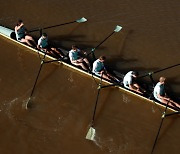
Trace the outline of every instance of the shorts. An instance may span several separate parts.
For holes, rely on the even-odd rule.
[[[162,100],[156,96],[154,94],[154,98],[160,102],[162,102]]]
[[[18,36],[17,41],[21,42],[22,41],[20,40],[25,38],[25,34],[24,36],[19,37]]]
[[[93,72],[96,76],[101,77],[101,73],[99,72]]]
[[[124,84],[124,87],[128,89],[130,89],[129,86],[130,85]]]

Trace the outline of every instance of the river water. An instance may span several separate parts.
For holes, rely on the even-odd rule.
[[[52,153],[53,154],[115,154],[141,154],[151,153],[153,145],[161,120],[161,113],[164,109],[125,92],[116,88],[111,88],[103,89],[100,94],[94,125],[96,130],[95,141],[86,140],[85,137],[89,128],[92,116],[97,93],[97,86],[93,79],[70,69],[60,64],[47,64],[43,66],[31,103],[31,108],[25,111],[24,104],[27,101],[32,89],[40,64],[40,60],[37,54],[32,53],[29,49],[20,46],[0,36],[0,85],[1,89],[0,102],[0,154],[37,154],[41,153],[46,154]],[[1,11],[0,24],[13,28],[19,18],[23,19],[26,26],[29,30],[35,28],[49,26],[73,21],[81,17],[86,17],[89,21],[80,25],[76,23],[50,29],[44,31],[49,35],[49,39],[57,46],[62,46],[69,50],[72,44],[76,44],[81,48],[87,51],[94,47],[113,31],[116,25],[121,25],[123,28],[121,32],[114,34],[95,51],[96,56],[107,55],[107,65],[125,73],[130,70],[138,70],[141,75],[180,63],[180,12],[179,8],[180,4],[179,0],[170,1],[166,0],[149,1],[151,0],[136,0],[132,1],[128,0],[93,0],[89,1],[75,0],[62,1],[54,0],[21,0],[15,1],[11,0],[1,1],[0,7]],[[154,152],[154,153],[175,154],[180,150],[179,134],[180,120],[178,115],[165,118]],[[153,75],[155,82],[161,76],[167,77],[167,86],[176,96],[180,96],[180,68],[178,66]],[[31,33],[35,38],[39,37],[39,32]],[[147,76],[144,80],[151,82]]]

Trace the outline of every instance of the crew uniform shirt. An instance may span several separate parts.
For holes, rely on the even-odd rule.
[[[46,37],[47,38],[40,37],[38,41],[38,45],[42,48],[48,48],[48,38]]]
[[[165,91],[164,84],[162,84],[159,82],[158,82],[155,87],[153,93],[153,94],[155,98],[156,99],[160,101],[161,103],[162,101],[158,96],[158,95],[163,96],[165,96]]]
[[[93,63],[93,67],[92,72],[96,74],[97,76],[101,76],[100,72],[104,69],[104,63],[102,62],[98,59]]]
[[[69,51],[69,57],[71,61],[71,62],[75,60],[78,60],[79,58],[79,54],[80,50],[78,49],[76,50],[78,51],[76,51],[72,49]]]
[[[124,87],[128,88],[129,90],[129,84],[130,86],[133,82],[133,76],[132,75],[133,71],[129,71],[124,77],[123,81]]]
[[[16,37],[17,41],[21,41],[22,38],[25,38],[25,32],[26,30],[24,26],[22,26],[19,30],[15,31],[16,35]]]

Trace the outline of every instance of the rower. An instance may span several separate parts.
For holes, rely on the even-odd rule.
[[[160,77],[159,81],[156,85],[153,92],[155,99],[159,101],[164,104],[170,103],[168,104],[171,106],[177,108],[180,110],[180,104],[177,103],[172,100],[166,95],[165,88],[165,82],[166,78],[164,77]]]
[[[22,20],[18,20],[17,25],[15,27],[15,32],[17,41],[24,43],[25,43],[30,46],[32,47],[36,47],[36,43],[32,37],[33,36],[28,35],[27,33],[27,29],[26,29]]]
[[[138,72],[130,71],[124,76],[123,81],[124,87],[131,90],[136,92],[140,94],[144,94],[146,91],[139,86],[139,84],[137,84],[136,80],[138,76]]]
[[[83,51],[79,49],[74,45],[72,45],[72,48],[69,52],[69,56],[71,63],[77,66],[79,66],[83,68],[84,70],[89,71],[91,70],[91,67],[89,61],[88,61],[86,57],[85,59],[86,52]]]
[[[100,56],[95,62],[94,60],[92,72],[96,75],[110,81],[114,80],[112,81],[120,82],[117,78],[111,75],[106,69],[104,65],[104,63],[106,59],[106,57],[104,56]]]
[[[43,33],[41,37],[39,38],[37,48],[42,51],[46,52],[51,55],[59,58],[63,58],[63,56],[56,48],[52,47],[51,48],[48,42],[48,37],[46,33]]]

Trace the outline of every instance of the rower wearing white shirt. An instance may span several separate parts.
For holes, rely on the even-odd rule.
[[[49,46],[48,41],[48,37],[46,33],[43,33],[41,37],[39,38],[37,48],[40,50],[47,52],[47,53],[52,55],[56,57],[58,56],[59,59],[59,55],[62,59],[63,57],[63,56],[56,48],[52,47]]]
[[[138,72],[130,71],[124,76],[123,83],[125,88],[126,86],[126,88],[136,92],[140,94],[142,94],[146,91],[142,89],[135,81],[138,75]]]
[[[100,56],[95,62],[94,60],[92,72],[96,75],[103,78],[108,80],[111,81],[113,80],[117,82],[120,82],[117,78],[113,76],[108,72],[107,71],[104,65],[104,64],[106,57],[104,56]]]
[[[169,102],[169,105],[173,107],[175,107],[179,109],[180,109],[180,104],[177,103],[172,100],[168,97],[167,96],[165,90],[165,82],[166,78],[164,77],[160,77],[159,81],[156,85],[153,92],[155,99],[156,99],[161,102],[161,103],[166,104]]]
[[[71,63],[77,66],[81,66],[84,70],[89,71],[91,70],[90,64],[88,60],[86,59],[88,58],[85,58],[80,55],[81,51],[82,50],[78,49],[75,45],[72,45],[72,48],[69,52],[69,56]]]

